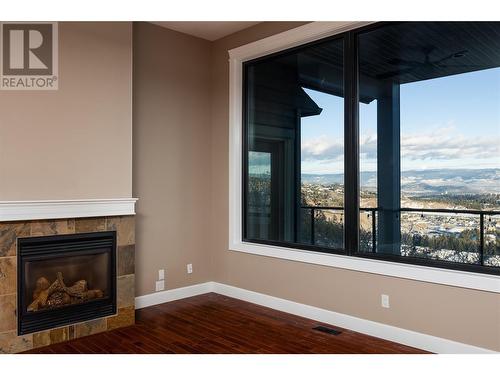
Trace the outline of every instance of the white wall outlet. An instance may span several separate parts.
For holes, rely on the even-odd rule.
[[[161,281],[156,281],[156,292],[161,291],[165,289],[165,284],[164,280],[159,280]]]
[[[164,269],[160,269],[158,272],[158,280],[164,280],[165,278],[165,271]]]
[[[193,273],[193,268],[192,264],[187,264],[187,273],[189,274]]]
[[[389,297],[389,295],[382,294],[381,297],[381,306],[384,308],[390,308]]]

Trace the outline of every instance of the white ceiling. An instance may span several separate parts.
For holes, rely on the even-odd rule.
[[[259,23],[260,22],[218,21],[210,21],[208,22],[204,21],[174,22],[168,21],[170,22],[150,22],[152,23],[167,28],[180,32],[188,34],[211,41],[216,40]]]

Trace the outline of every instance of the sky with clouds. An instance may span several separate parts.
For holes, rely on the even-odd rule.
[[[480,71],[401,85],[400,97],[401,135],[401,170],[412,170],[454,168],[500,168],[500,68]],[[324,111],[319,115],[302,119],[302,173],[343,173],[343,99],[316,91],[305,89],[310,96]],[[376,171],[377,138],[376,125],[376,100],[371,103],[360,105],[360,166],[362,171]]]

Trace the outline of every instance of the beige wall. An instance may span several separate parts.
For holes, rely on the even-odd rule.
[[[134,173],[133,194],[140,198],[137,205],[136,280],[137,295],[153,293],[159,269],[166,269],[166,288],[170,289],[211,280],[211,269],[209,235],[210,182],[211,178],[210,149],[210,42],[146,23],[134,23]],[[187,275],[185,266],[192,262],[194,272]]]
[[[239,287],[363,318],[500,351],[500,295],[496,294],[382,276],[228,251],[227,247],[228,229],[228,61],[227,50],[288,28],[290,24],[274,23],[264,23],[217,41],[213,45],[212,62],[212,187],[210,218],[206,221],[211,223],[214,280]],[[380,297],[382,293],[391,295],[391,309],[380,308]]]
[[[131,55],[132,31],[131,23],[59,23],[59,91],[0,91],[0,200],[21,200],[130,197],[132,190],[132,115],[131,101],[132,89],[131,82],[132,62]]]

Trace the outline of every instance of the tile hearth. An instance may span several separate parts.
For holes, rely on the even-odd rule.
[[[134,285],[135,279],[134,270],[135,248],[135,216],[113,216],[108,217],[44,220],[5,222],[0,222],[0,353],[15,353],[97,333],[134,324]],[[106,317],[65,326],[21,336],[17,335],[17,317],[16,313],[17,299],[17,238],[106,231],[117,230],[117,293],[118,315]]]

